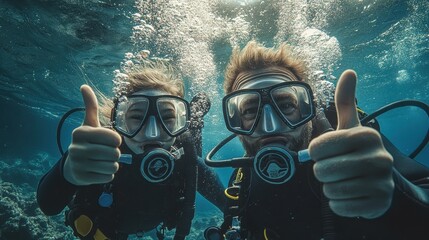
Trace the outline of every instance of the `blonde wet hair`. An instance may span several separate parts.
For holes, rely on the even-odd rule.
[[[150,90],[161,90],[178,97],[184,97],[184,86],[183,81],[172,66],[160,61],[155,62],[147,62],[142,65],[133,67],[127,74],[127,83],[125,92],[119,95],[130,95],[141,90],[147,89]],[[100,121],[105,124],[110,123],[111,111],[114,106],[113,100],[100,93],[100,98],[101,102],[99,110],[100,117]]]
[[[307,70],[303,61],[294,55],[290,47],[286,43],[282,43],[278,48],[267,48],[255,41],[250,41],[241,51],[238,47],[234,49],[232,55],[226,69],[224,79],[224,90],[227,95],[233,91],[234,91],[233,86],[235,81],[240,73],[247,71],[251,71],[264,69],[272,67],[278,67],[287,69],[295,75],[298,80],[306,82],[308,81]]]

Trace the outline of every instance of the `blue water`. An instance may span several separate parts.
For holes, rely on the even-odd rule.
[[[335,84],[342,71],[351,68],[357,72],[359,77],[357,96],[360,108],[369,113],[391,102],[403,99],[414,99],[429,103],[429,1],[409,0],[331,1],[256,1],[246,0],[192,1],[158,1],[156,5],[143,2],[126,0],[116,1],[41,0],[37,1],[9,1],[0,2],[0,161],[15,159],[29,159],[40,153],[47,153],[51,159],[58,159],[60,155],[56,145],[56,128],[60,117],[71,108],[83,106],[79,91],[79,85],[89,82],[103,92],[112,94],[114,70],[123,68],[126,53],[137,53],[143,50],[150,50],[150,57],[168,58],[179,67],[189,89],[187,96],[188,101],[198,91],[207,91],[212,99],[212,109],[206,117],[203,150],[203,155],[229,134],[224,125],[220,106],[222,91],[223,72],[233,45],[243,46],[248,40],[255,39],[270,46],[286,40],[308,60],[313,71],[323,71],[329,81]],[[396,110],[379,118],[383,133],[405,153],[409,154],[422,140],[429,126],[428,117],[416,108]],[[62,132],[63,149],[67,147],[72,129],[80,124],[82,115],[77,114],[67,121]],[[219,153],[221,157],[241,156],[242,151],[238,142],[234,142],[226,151]],[[415,160],[429,166],[429,150],[427,146]],[[202,212],[213,207],[199,196],[197,210]],[[230,169],[220,169],[219,173],[224,183],[228,180]],[[148,26],[137,29],[136,13],[142,14],[137,20],[145,20]]]

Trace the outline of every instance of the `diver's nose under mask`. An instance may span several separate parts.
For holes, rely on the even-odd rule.
[[[263,106],[263,108],[259,122],[258,122],[252,135],[253,136],[272,135],[272,134],[288,132],[292,130],[292,129],[287,126],[278,115],[274,110],[272,106],[268,104],[267,104]]]
[[[147,181],[151,183],[159,183],[163,182],[170,177],[174,169],[175,161],[180,158],[184,153],[183,147],[179,149],[173,148],[171,152],[159,147],[147,147],[142,154],[122,154],[120,158],[119,162],[126,164],[140,164],[139,168],[142,177]]]

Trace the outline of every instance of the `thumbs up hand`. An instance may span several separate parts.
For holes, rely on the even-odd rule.
[[[63,171],[64,178],[69,182],[75,185],[85,185],[105,183],[112,181],[116,172],[119,168],[118,160],[120,156],[120,152],[119,147],[121,143],[121,138],[119,134],[112,130],[100,126],[98,115],[98,104],[97,99],[92,89],[87,85],[82,85],[81,90],[82,95],[85,105],[85,118],[82,126],[75,129],[72,134],[72,141],[68,149],[68,155],[65,161]]]
[[[313,169],[316,178],[323,183],[323,192],[329,200],[329,205],[333,212],[341,216],[350,217],[363,217],[369,219],[379,217],[387,211],[391,204],[394,187],[392,176],[393,158],[384,147],[380,134],[374,129],[361,126],[358,118],[355,101],[356,73],[351,70],[347,70],[340,77],[335,94],[335,100],[337,111],[338,126],[336,131],[332,131],[324,134],[315,139],[310,143],[309,150],[311,156],[316,162]]]

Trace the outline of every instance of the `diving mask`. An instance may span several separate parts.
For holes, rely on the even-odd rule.
[[[308,150],[304,150],[297,153],[289,150],[280,144],[270,144],[263,147],[253,156],[249,156],[220,160],[212,160],[213,155],[238,134],[243,135],[270,135],[295,129],[309,122],[316,114],[313,94],[309,85],[303,82],[293,81],[289,78],[275,75],[271,76],[266,74],[263,76],[258,76],[258,81],[248,81],[241,84],[238,90],[228,95],[223,98],[223,109],[225,121],[228,129],[235,134],[228,137],[211,150],[205,160],[206,164],[213,167],[252,167],[259,178],[270,184],[282,184],[287,182],[293,177],[296,168],[296,164],[305,162],[311,159],[308,155]]]
[[[179,97],[168,95],[149,96],[147,95],[135,94],[137,95],[125,96],[121,96],[114,101],[115,106],[112,110],[111,119],[112,125],[114,129],[125,136],[132,138],[142,129],[144,125],[148,123],[152,126],[157,126],[155,123],[157,119],[163,129],[169,136],[173,137],[177,136],[186,131],[189,125],[190,108],[188,102]],[[148,130],[145,134],[154,135],[159,135],[159,129]]]
[[[235,134],[249,135],[253,134],[258,125],[259,121],[263,121],[263,128],[266,133],[270,133],[279,128],[280,124],[273,121],[275,112],[279,116],[280,120],[292,129],[299,127],[311,120],[315,115],[314,99],[312,91],[309,85],[303,82],[293,81],[285,82],[262,88],[254,89],[241,89],[229,94],[223,98],[223,110],[225,122],[228,129]]]

